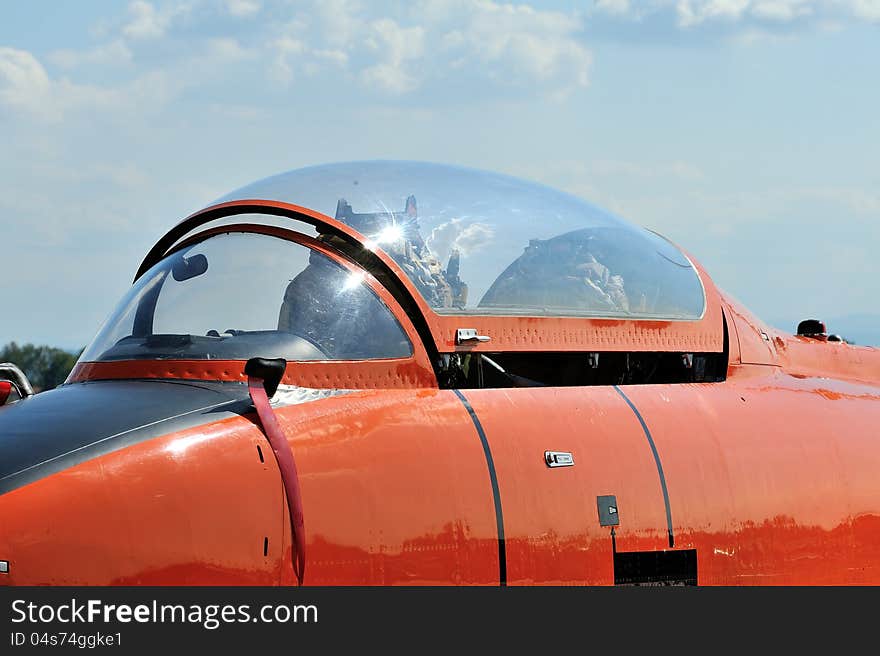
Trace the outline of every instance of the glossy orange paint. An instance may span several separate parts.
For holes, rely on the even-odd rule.
[[[875,485],[880,456],[873,433],[880,418],[880,389],[842,381],[796,378],[775,367],[735,366],[727,383],[624,387],[643,415],[661,456],[669,488],[676,548],[698,550],[700,584],[843,584],[880,582],[880,496]],[[8,583],[294,584],[283,495],[275,462],[260,463],[255,445],[267,443],[247,416],[181,432],[123,449],[38,481],[0,497],[4,528],[0,545],[14,565]],[[486,464],[474,426],[452,390],[362,390],[276,410],[300,466],[308,550],[306,585],[497,584],[499,567],[494,512]],[[620,507],[619,551],[667,550],[663,501],[654,464],[637,418],[612,388],[466,390],[491,447],[498,476],[506,536],[507,579],[510,584],[612,584],[611,532],[597,524],[595,496],[615,493]],[[549,470],[541,457],[546,449],[572,452],[575,467]],[[270,540],[268,558],[261,553],[264,538]]]
[[[358,392],[278,411],[280,423],[290,437],[297,459],[304,502],[307,543],[306,585],[497,585],[499,581],[498,549],[490,483],[480,443],[467,413],[452,391],[426,390]]]
[[[492,450],[504,510],[508,579],[510,585],[607,585],[613,583],[611,532],[598,526],[596,496],[615,493],[621,508],[622,525],[617,537],[617,550],[662,549],[666,546],[665,513],[657,472],[640,425],[618,393],[611,387],[577,388],[470,389],[464,393],[479,417]],[[574,456],[574,467],[548,469],[542,456],[546,450],[569,452]]]
[[[296,584],[290,561],[290,533],[280,476],[267,441],[250,416],[220,422],[151,440],[89,461],[0,496],[0,511],[4,519],[0,547],[12,566],[0,584],[169,584],[230,585]],[[480,445],[466,411],[450,390],[362,391],[276,411],[296,453],[304,505],[308,557],[305,583],[310,585],[471,584],[497,585],[499,566],[490,484]]]
[[[755,317],[741,304],[730,297],[725,297],[723,301],[729,320],[728,327],[731,342],[736,348],[735,355],[732,349],[730,360],[731,364],[753,364],[775,366],[779,364],[776,353],[776,345],[771,336],[772,330]]]
[[[265,438],[256,426],[245,419],[228,420],[144,442],[86,462],[0,496],[3,525],[0,544],[12,566],[3,584],[32,585],[139,585],[170,584],[264,585],[278,582],[282,568],[283,491],[274,461],[259,458],[258,444],[266,451]]]
[[[802,378],[833,378],[876,386],[880,380],[880,352],[875,348],[852,345],[840,342],[831,342],[787,334],[765,324],[755,317],[740,304],[726,295],[721,295],[723,306],[732,320],[732,343],[730,359],[732,364],[754,364],[778,367],[790,375]]]
[[[701,584],[828,584],[877,583],[880,578],[880,498],[877,485],[880,457],[875,430],[880,420],[880,388],[826,379],[799,379],[772,367],[752,367],[753,371],[722,384],[627,387],[627,392],[650,426],[666,472],[678,547],[698,549]]]
[[[659,327],[647,338],[635,324],[570,319],[500,319],[492,350],[597,351],[722,345],[726,320],[730,369],[724,383],[462,390],[441,390],[412,321],[376,280],[369,280],[414,341],[412,361],[310,362],[289,365],[284,383],[349,391],[275,410],[296,457],[302,491],[307,546],[306,585],[498,585],[503,575],[508,584],[611,584],[615,581],[611,530],[598,524],[596,496],[616,495],[619,505],[618,552],[696,549],[699,584],[880,584],[880,442],[880,351],[782,335],[719,292],[701,269],[708,301],[706,318],[691,325]],[[163,436],[115,451],[0,495],[0,556],[12,563],[0,584],[84,583],[294,584],[287,513],[280,479],[267,446],[254,416],[242,416]],[[140,361],[81,364],[68,381],[127,378],[242,381],[243,362]],[[436,346],[449,351],[448,327],[462,318],[440,317],[422,307]],[[572,452],[574,467],[549,469],[542,458],[545,450]],[[506,568],[502,568],[492,471],[496,474]],[[662,464],[675,545],[670,549],[665,502],[657,460]],[[252,210],[256,200],[211,210]],[[475,319],[468,327],[495,330]],[[347,267],[355,265],[322,246]]]

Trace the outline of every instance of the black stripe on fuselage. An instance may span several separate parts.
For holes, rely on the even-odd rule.
[[[506,549],[502,506],[497,476],[490,446],[479,418],[468,400],[460,390],[453,390],[465,407],[469,414],[480,439],[483,449],[487,464],[494,502],[498,541],[499,573],[499,583],[502,587],[506,586],[507,582]]]
[[[674,536],[671,509],[666,481],[660,457],[651,433],[641,413],[620,387],[614,386],[615,389],[633,411],[641,426],[647,439],[654,458],[661,486],[665,508],[669,545],[670,548],[674,548]]]

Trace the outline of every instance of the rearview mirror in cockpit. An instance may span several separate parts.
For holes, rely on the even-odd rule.
[[[172,267],[172,276],[175,281],[180,282],[194,278],[204,274],[208,269],[208,262],[207,257],[203,254],[196,254],[189,257],[182,257],[175,262]]]

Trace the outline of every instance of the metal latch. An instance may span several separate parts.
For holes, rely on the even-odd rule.
[[[456,343],[460,344],[473,341],[480,342],[486,342],[490,341],[490,336],[479,335],[477,329],[469,328],[458,328],[456,335]]]
[[[550,468],[574,466],[574,462],[572,454],[568,452],[545,451],[544,456],[545,462]]]

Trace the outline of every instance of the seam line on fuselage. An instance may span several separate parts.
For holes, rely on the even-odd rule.
[[[670,503],[666,481],[660,457],[651,433],[643,417],[638,409],[620,387],[615,385],[614,388],[624,400],[631,409],[640,423],[651,449],[655,462],[661,486],[665,508],[669,546],[670,548],[674,548],[674,535]]]
[[[494,502],[498,540],[499,574],[499,585],[503,587],[507,585],[506,549],[502,507],[497,475],[490,447],[484,430],[478,416],[468,400],[460,390],[454,389],[455,393],[461,401],[469,414],[479,436],[487,463]]]

